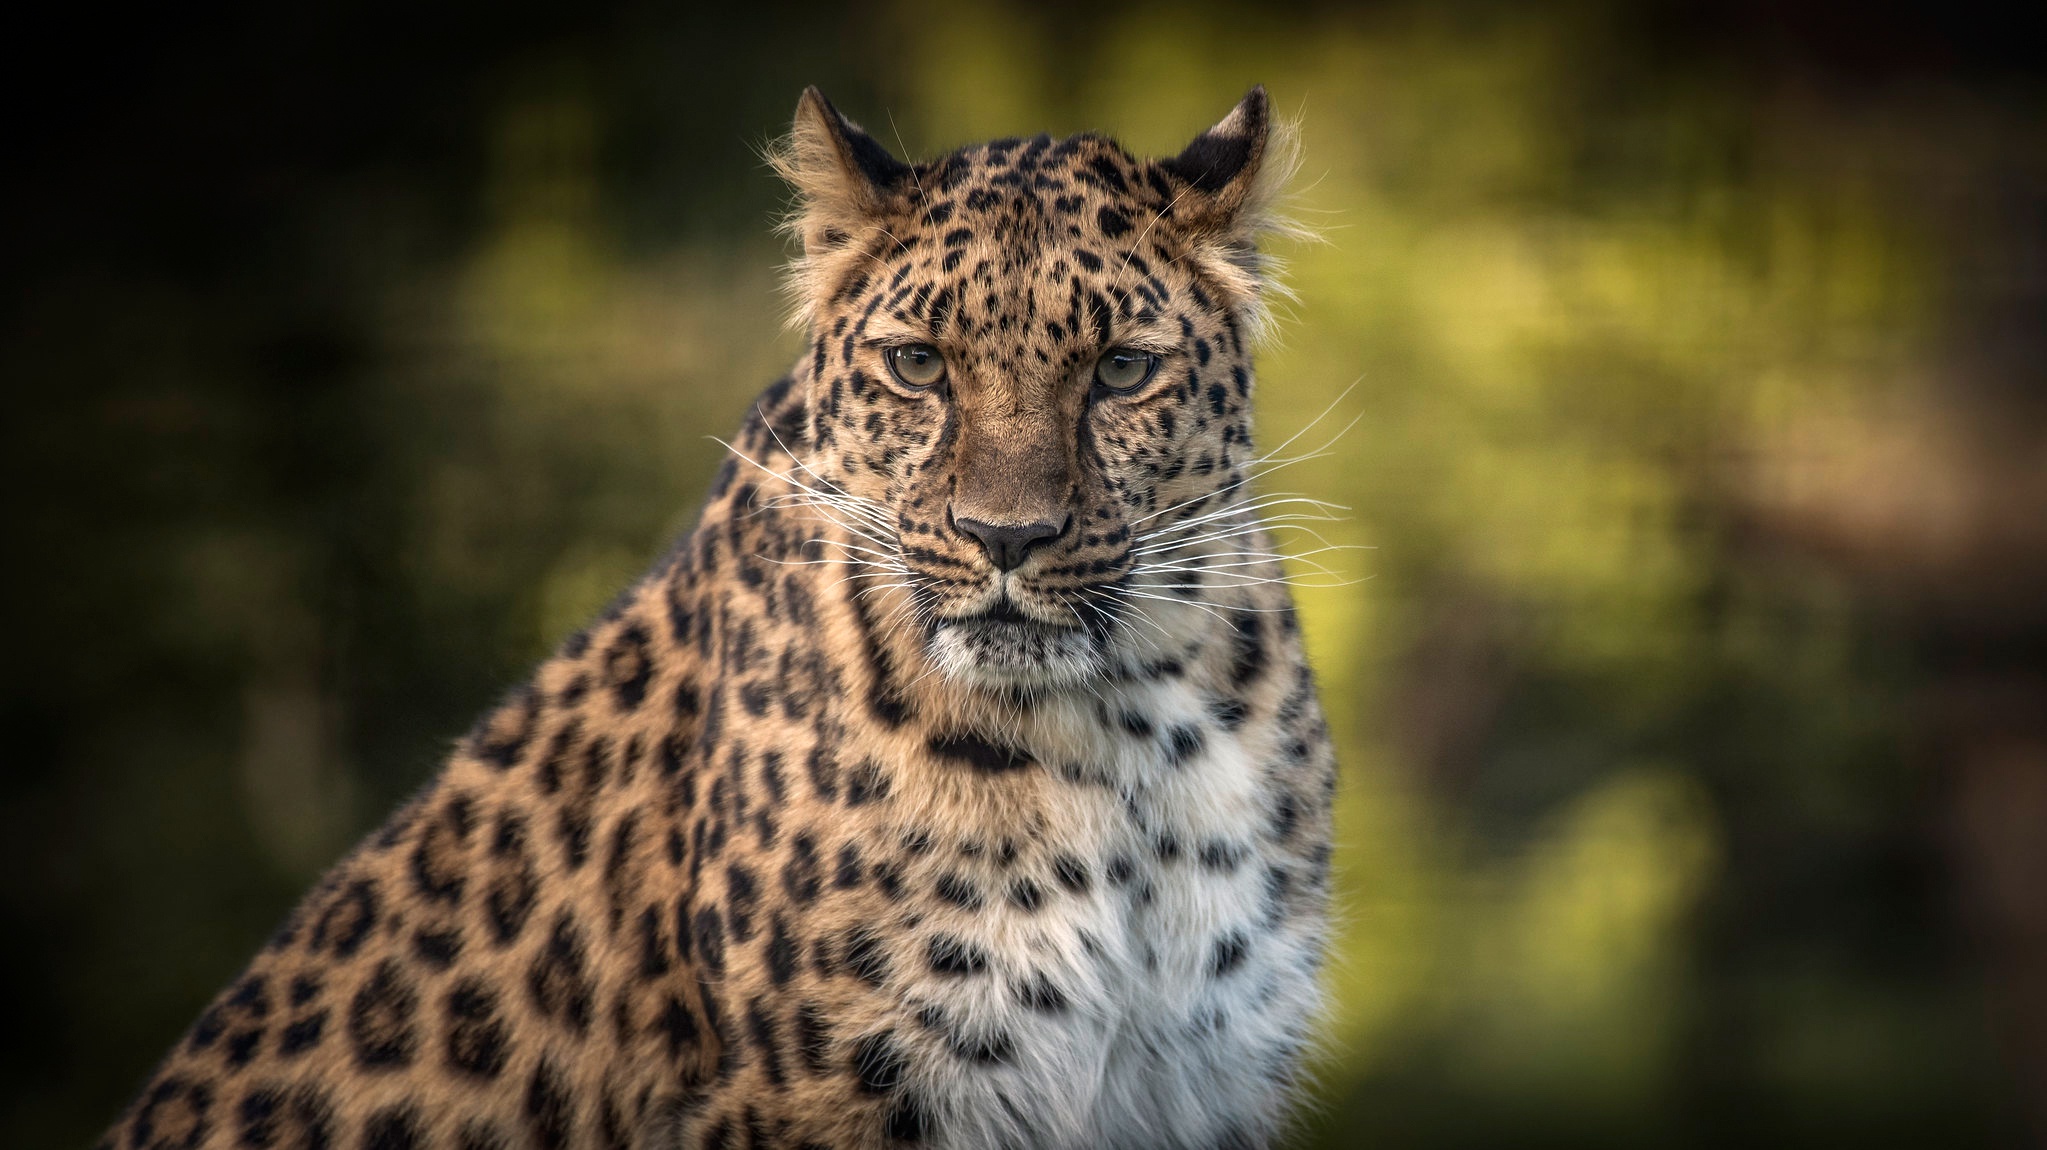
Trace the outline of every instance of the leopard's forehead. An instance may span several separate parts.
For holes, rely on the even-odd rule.
[[[1138,159],[1112,140],[1089,133],[1056,140],[1047,134],[1025,139],[1008,138],[963,148],[924,166],[936,182],[930,190],[948,198],[958,194],[961,209],[972,215],[996,219],[1001,213],[1040,212],[1053,217],[1067,217],[1091,200],[1119,200],[1136,207],[1162,208],[1173,198],[1173,185],[1155,164]],[[1110,219],[1104,233],[1115,239],[1129,229],[1130,221]]]
[[[1167,348],[1190,329],[1190,312],[1213,312],[1212,321],[1230,325],[1192,268],[1181,263],[1186,247],[1174,210],[1189,188],[1160,162],[1136,157],[1108,137],[1083,135],[1000,139],[962,148],[904,171],[880,217],[865,237],[866,260],[849,265],[831,301],[854,316],[863,339],[883,335],[929,340],[964,358],[994,357],[1012,368],[1058,375],[1119,341]]]
[[[936,230],[956,243],[970,237],[1025,252],[1050,246],[1064,248],[1097,244],[1129,244],[1148,227],[1156,228],[1174,200],[1175,186],[1157,164],[1134,157],[1112,140],[1084,133],[1060,139],[1045,134],[1027,139],[1008,138],[966,147],[914,168],[902,206],[914,227]]]

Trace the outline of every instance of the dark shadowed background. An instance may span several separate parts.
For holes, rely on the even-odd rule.
[[[685,529],[718,450],[752,395],[795,357],[776,288],[778,186],[757,157],[808,82],[911,154],[999,135],[1104,128],[1139,150],[1172,151],[1260,80],[1305,127],[1297,212],[1326,242],[1284,246],[1298,300],[1261,367],[1261,437],[1333,445],[1266,482],[1351,507],[1321,530],[1347,583],[1301,593],[1343,767],[1332,1015],[1304,1146],[2024,1145],[2047,1140],[2047,100],[2022,28],[1961,4],[1518,5],[902,4],[702,14],[683,2],[404,5],[375,1],[81,12],[6,38],[7,175],[0,177],[0,464],[6,495],[0,1146],[83,1145],[318,872],[427,774],[474,713]]]

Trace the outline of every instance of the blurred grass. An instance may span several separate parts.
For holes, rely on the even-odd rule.
[[[1302,122],[1306,157],[1294,209],[1322,241],[1282,247],[1297,300],[1260,370],[1261,435],[1328,445],[1272,482],[1352,508],[1324,530],[1350,583],[1300,595],[1343,766],[1330,1020],[1306,1140],[1323,1146],[1867,1141],[1994,1145],[2016,1137],[2018,1104],[1934,834],[1918,694],[1935,671],[1854,567],[1758,539],[1770,509],[1835,499],[1875,428],[1941,399],[1963,341],[1968,210],[2015,155],[2038,155],[2039,123],[1952,80],[1844,100],[1685,50],[1620,7],[1253,10],[1179,5],[1095,11],[906,3],[813,21],[793,49],[742,16],[710,30],[633,8],[585,33],[472,60],[438,139],[459,149],[289,201],[290,242],[46,280],[27,366],[83,385],[50,408],[51,439],[18,455],[78,485],[39,520],[53,607],[27,638],[90,635],[46,675],[10,678],[9,704],[44,766],[6,811],[23,863],[6,890],[43,1001],[11,1004],[18,1052],[0,1142],[82,1139],[319,869],[425,774],[467,717],[684,530],[726,433],[799,347],[781,323],[774,187],[750,155],[813,79],[880,137],[916,154],[995,135],[1104,128],[1139,151],[1171,152],[1257,81]],[[285,302],[240,309],[269,284],[305,281]],[[205,259],[242,260],[209,295]]]

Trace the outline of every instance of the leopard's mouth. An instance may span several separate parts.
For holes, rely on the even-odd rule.
[[[1006,592],[998,597],[995,603],[977,614],[966,617],[959,622],[970,624],[989,626],[1017,626],[1059,629],[1057,625],[1047,623],[1026,613]]]
[[[1046,687],[1070,685],[1097,674],[1103,660],[1095,638],[1076,625],[1047,622],[1026,611],[1007,595],[999,592],[992,603],[973,613],[934,621],[928,645],[932,658],[949,678],[978,685],[1008,687],[1025,686]]]
[[[999,581],[970,591],[964,588],[948,589],[965,601],[948,604],[931,589],[920,589],[920,599],[933,630],[948,627],[962,627],[998,633],[1014,628],[1017,633],[1055,633],[1081,629],[1075,619],[1052,616],[1050,610],[1035,603],[1029,594],[1010,582]]]

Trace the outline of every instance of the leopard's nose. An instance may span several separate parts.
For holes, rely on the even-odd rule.
[[[1016,525],[995,524],[968,517],[954,517],[953,522],[963,532],[975,539],[998,571],[1008,572],[1021,565],[1031,550],[1063,533],[1071,517],[1068,513],[1055,520],[1051,519]]]

